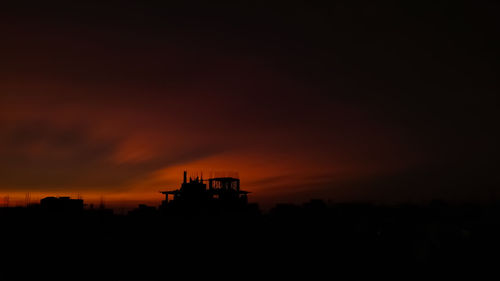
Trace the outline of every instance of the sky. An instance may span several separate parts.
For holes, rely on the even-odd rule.
[[[284,202],[300,203],[315,198],[333,201],[418,202],[438,198],[449,200],[482,201],[494,199],[499,185],[498,164],[498,45],[495,40],[499,30],[498,5],[495,1],[464,4],[453,1],[433,1],[433,5],[386,2],[332,1],[328,4],[314,1],[186,1],[182,3],[163,1],[71,1],[35,3],[19,1],[15,4],[1,4],[0,21],[0,203],[7,195],[14,204],[23,204],[26,192],[35,200],[51,195],[82,196],[88,203],[103,200],[116,207],[141,203],[157,204],[163,197],[158,191],[179,188],[183,169],[194,175],[219,172],[238,173],[244,189],[252,192],[249,200],[267,206]]]

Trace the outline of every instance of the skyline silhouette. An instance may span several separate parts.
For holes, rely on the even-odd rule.
[[[418,281],[428,275],[427,270],[438,269],[445,274],[436,276],[479,278],[483,276],[467,269],[482,268],[484,274],[497,260],[489,258],[500,249],[500,202],[493,204],[450,204],[441,200],[434,200],[426,205],[401,204],[397,205],[377,205],[366,203],[335,203],[313,200],[301,205],[291,204],[278,204],[267,212],[261,212],[256,204],[250,204],[238,197],[224,196],[216,198],[209,195],[237,191],[215,191],[225,186],[206,188],[199,177],[184,181],[178,192],[166,193],[175,197],[156,208],[142,204],[124,216],[102,207],[84,208],[84,200],[65,197],[48,197],[41,199],[40,204],[31,204],[26,207],[0,207],[1,239],[4,243],[1,276],[2,280],[22,280],[40,277],[67,278],[70,273],[75,279],[124,280],[164,280],[168,278],[193,276],[193,270],[202,270],[206,276],[229,278],[243,271],[246,277],[257,278],[263,274],[286,276],[301,276],[313,279],[323,278],[334,269],[338,278],[366,278],[382,275],[389,279],[402,277],[392,268],[416,271],[405,278]],[[234,183],[234,178],[211,178],[215,181],[231,179],[222,183]],[[52,266],[60,267],[58,271],[43,270]],[[32,271],[21,273],[27,265]],[[364,268],[357,271],[350,268]]]

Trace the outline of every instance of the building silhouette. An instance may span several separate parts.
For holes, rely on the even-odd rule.
[[[187,177],[187,171],[184,171],[183,181],[179,189],[160,192],[165,195],[165,200],[162,202],[161,209],[182,209],[187,210],[212,209],[223,208],[227,210],[231,209],[235,210],[248,205],[248,199],[247,195],[251,192],[245,191],[240,189],[240,179],[233,177],[216,177],[205,179],[198,177],[195,178]],[[206,183],[208,181],[208,188]]]
[[[63,212],[68,213],[75,212],[79,212],[83,211],[84,207],[83,200],[81,199],[72,199],[69,197],[46,197],[40,200],[40,207],[44,210],[54,212]]]

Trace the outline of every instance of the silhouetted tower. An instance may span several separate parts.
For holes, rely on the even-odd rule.
[[[104,197],[101,195],[100,200],[99,209],[103,210],[104,209],[105,209]]]
[[[9,207],[10,199],[9,195],[8,195],[4,197],[4,207],[8,208]]]
[[[28,191],[25,195],[25,206],[28,207],[30,206],[31,199],[31,195]]]

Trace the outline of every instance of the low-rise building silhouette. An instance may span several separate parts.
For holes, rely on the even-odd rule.
[[[54,212],[78,212],[83,211],[84,205],[82,199],[72,199],[69,197],[46,197],[40,200],[40,207],[44,210]]]

